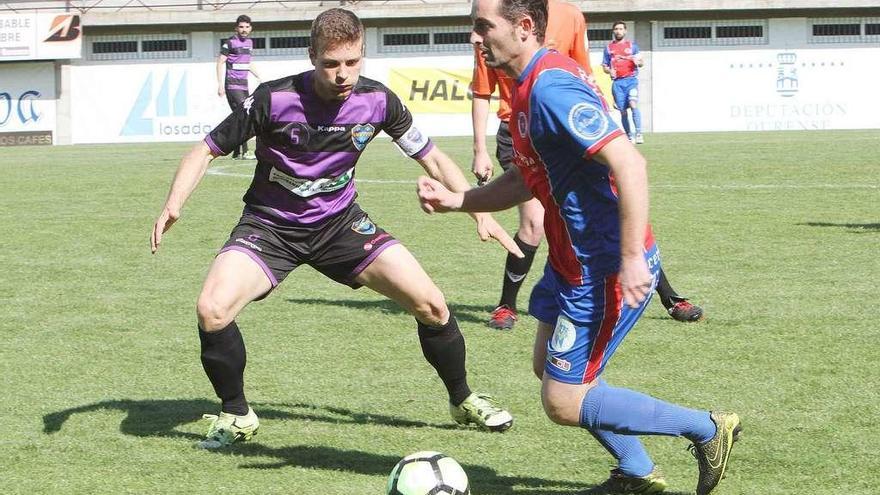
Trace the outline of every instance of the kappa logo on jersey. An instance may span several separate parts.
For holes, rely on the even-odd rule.
[[[366,215],[359,220],[354,222],[351,227],[353,231],[363,235],[373,235],[376,231],[376,227],[374,223]]]
[[[565,352],[569,350],[574,346],[576,338],[576,329],[573,323],[563,315],[560,315],[557,320],[557,323],[552,337],[550,346],[553,351],[561,352]]]
[[[362,151],[375,133],[375,127],[370,124],[360,124],[353,126],[351,131],[352,141],[355,147],[358,151]]]
[[[249,96],[244,100],[242,104],[242,107],[248,115],[250,112],[254,102],[254,98],[251,94],[251,96]]]
[[[525,138],[528,132],[528,120],[524,112],[519,112],[517,116],[517,123],[518,131],[521,137]]]
[[[569,127],[575,134],[583,139],[590,141],[595,140],[606,134],[609,128],[609,121],[604,111],[598,107],[590,103],[578,103],[571,108],[568,117],[568,123]]]

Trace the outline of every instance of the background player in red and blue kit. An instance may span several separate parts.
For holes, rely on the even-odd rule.
[[[218,96],[226,96],[230,109],[234,111],[247,97],[249,93],[248,80],[248,73],[253,73],[257,79],[261,79],[251,61],[253,46],[253,41],[250,37],[252,26],[250,17],[246,15],[239,15],[236,21],[235,34],[221,43],[221,49],[217,61]],[[247,141],[233,151],[232,158],[253,158],[246,155],[248,150]]]
[[[683,436],[692,442],[699,465],[698,495],[709,494],[723,477],[732,445],[741,429],[737,414],[688,409],[624,388],[610,386],[599,377],[611,356],[642,314],[656,282],[661,260],[649,228],[646,161],[611,119],[604,102],[584,70],[567,57],[542,47],[547,18],[546,0],[475,0],[472,15],[474,24],[471,37],[490,67],[499,67],[517,80],[510,114],[515,166],[481,189],[452,193],[437,181],[423,176],[419,181],[419,196],[425,211],[500,211],[535,196],[545,208],[544,224],[550,250],[544,276],[533,290],[528,311],[540,321],[535,342],[534,362],[543,364],[542,401],[547,416],[558,424],[585,428],[617,459],[618,464],[603,488],[612,493],[659,493],[667,485],[636,435]]]
[[[472,170],[480,183],[485,183],[493,174],[493,166],[486,149],[486,120],[488,116],[490,98],[497,87],[500,101],[497,116],[501,122],[496,137],[496,156],[503,171],[513,166],[513,155],[510,128],[510,104],[514,81],[500,69],[487,67],[479,51],[475,49],[475,57],[473,81],[472,118],[474,133],[474,156]],[[531,200],[518,206],[520,222],[514,240],[526,256],[522,259],[510,253],[506,259],[500,299],[488,322],[489,327],[504,330],[511,329],[518,319],[517,297],[531,266],[543,235],[543,208],[538,200]],[[590,75],[591,71],[585,36],[586,22],[583,15],[576,6],[562,1],[550,0],[548,4],[548,20],[544,43],[548,47],[572,58]],[[662,304],[673,319],[684,322],[696,322],[703,318],[703,310],[676,292],[661,268],[656,290]]]
[[[225,155],[250,138],[257,136],[257,163],[251,184],[244,197],[245,206],[242,216],[210,268],[197,303],[197,311],[202,365],[222,403],[220,415],[210,415],[212,422],[201,448],[221,448],[254,435],[260,423],[244,394],[245,345],[235,318],[249,303],[264,298],[298,266],[309,265],[336,282],[355,288],[366,286],[390,298],[414,316],[422,352],[448,389],[450,414],[460,424],[474,423],[487,430],[504,431],[512,425],[513,417],[485,395],[471,392],[467,380],[464,338],[442,293],[407,249],[371,219],[356,202],[355,167],[363,151],[379,132],[387,133],[407,156],[419,162],[429,174],[457,191],[469,188],[461,169],[413,124],[413,117],[397,96],[381,83],[360,76],[364,51],[364,26],[351,11],[331,9],[320,14],[312,24],[309,53],[314,70],[264,83],[182,159],[164,206],[152,229],[151,248],[155,254],[166,231],[179,219],[182,207],[216,156]],[[521,256],[514,242],[489,214],[474,215],[481,238],[493,237]]]
[[[613,26],[613,41],[605,48],[603,60],[603,68],[612,78],[612,92],[615,105],[619,110],[624,130],[631,141],[641,145],[644,141],[642,131],[641,113],[638,107],[638,68],[644,64],[637,42],[626,39],[627,28],[624,21],[616,21]],[[630,126],[627,109],[631,110],[633,123],[635,128],[634,133]]]

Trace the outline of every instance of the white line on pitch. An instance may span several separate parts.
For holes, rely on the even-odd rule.
[[[656,189],[711,189],[724,190],[799,189],[880,189],[880,185],[864,184],[751,184],[738,185],[734,184],[690,184],[686,185],[676,184],[656,184],[649,187]],[[356,178],[355,183],[372,184],[400,184],[415,185],[417,181],[411,180],[364,179]],[[211,175],[248,178],[252,178],[254,174],[246,174],[223,171],[230,166],[220,166],[209,169],[207,173]]]

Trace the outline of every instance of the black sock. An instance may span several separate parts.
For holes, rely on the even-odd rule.
[[[676,303],[685,299],[677,294],[675,290],[672,288],[667,279],[662,267],[659,273],[659,278],[656,290],[662,304],[667,310],[674,306]]]
[[[199,335],[201,343],[201,360],[204,369],[215,390],[216,395],[221,399],[223,412],[239,415],[245,415],[248,411],[248,406],[243,389],[243,374],[246,364],[246,354],[244,341],[234,320],[224,328],[216,332],[206,332],[199,327]]]
[[[514,241],[526,256],[523,258],[518,258],[509,252],[507,257],[505,267],[505,273],[503,279],[502,293],[499,306],[505,305],[516,311],[516,302],[518,293],[533,262],[538,246],[534,246],[527,244],[517,236],[514,236]]]
[[[449,322],[442,326],[429,326],[417,321],[418,325],[418,334],[424,357],[434,367],[447,389],[452,405],[458,405],[466,399],[471,393],[466,377],[465,361],[466,353],[465,342],[454,316],[450,314]]]

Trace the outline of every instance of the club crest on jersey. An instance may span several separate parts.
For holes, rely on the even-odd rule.
[[[574,346],[577,334],[575,326],[569,319],[564,316],[560,315],[557,320],[553,335],[550,344],[551,351],[561,352],[565,352],[569,350]]]
[[[568,117],[568,123],[569,127],[576,135],[585,140],[592,141],[597,139],[606,134],[609,128],[609,121],[605,112],[594,104],[582,102],[575,105],[570,109]]]
[[[363,235],[373,235],[376,231],[376,227],[374,223],[366,215],[359,220],[354,222],[351,227],[353,231]]]
[[[375,133],[374,125],[369,124],[359,124],[352,127],[351,131],[352,141],[355,147],[358,151],[362,151]]]
[[[528,120],[524,112],[519,112],[517,116],[517,123],[518,131],[521,137],[525,138],[528,132]]]

